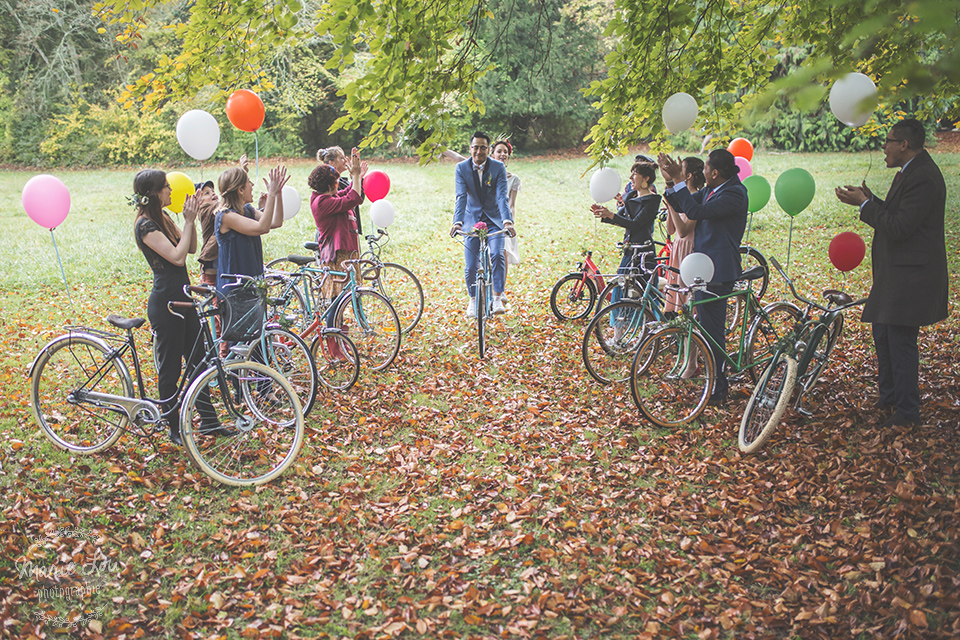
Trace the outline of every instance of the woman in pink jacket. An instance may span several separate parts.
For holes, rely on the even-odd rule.
[[[355,148],[347,165],[351,178],[351,184],[343,189],[338,190],[339,173],[331,165],[321,164],[312,171],[307,182],[313,192],[310,199],[311,209],[318,231],[319,259],[322,264],[338,271],[343,271],[342,265],[344,261],[357,258],[359,254],[357,227],[357,221],[354,211],[364,200],[360,190],[362,164],[358,153]],[[321,294],[324,298],[332,299],[338,294],[341,287],[328,278],[324,284]]]

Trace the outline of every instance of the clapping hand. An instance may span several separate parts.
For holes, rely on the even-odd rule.
[[[859,206],[869,199],[868,193],[869,189],[864,190],[865,184],[861,187],[852,186],[836,187],[835,194],[842,203],[854,206]]]
[[[263,179],[268,193],[279,194],[283,187],[289,179],[289,175],[287,172],[286,167],[282,165],[279,165],[270,171],[268,178]]]
[[[683,182],[684,178],[681,164],[665,153],[661,152],[658,156],[658,164],[665,181],[675,183]]]
[[[591,205],[591,210],[594,216],[599,219],[605,218],[610,219],[614,217],[614,213],[602,205],[598,204]]]
[[[199,192],[186,197],[183,209],[184,225],[190,225],[194,224],[198,214],[200,206],[200,194]]]
[[[238,161],[238,166],[246,172],[249,168],[250,162],[246,154],[242,154]]]

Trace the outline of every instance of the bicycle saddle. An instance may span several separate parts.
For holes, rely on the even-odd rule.
[[[319,244],[316,242],[305,242],[304,244],[304,248],[311,251],[318,251],[319,249]]]
[[[145,318],[126,318],[111,314],[106,317],[107,321],[114,326],[121,329],[128,330],[138,328],[145,323]]]
[[[833,304],[837,306],[847,305],[853,302],[853,299],[846,293],[838,290],[828,289],[823,291],[823,297]]]
[[[289,255],[286,259],[299,266],[303,266],[315,262],[316,258],[315,257],[311,257],[295,255]]]
[[[765,268],[761,265],[756,265],[741,273],[741,280],[754,280],[763,278],[766,272]]]

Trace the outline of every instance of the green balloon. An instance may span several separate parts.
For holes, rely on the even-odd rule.
[[[743,185],[747,188],[748,194],[748,209],[750,213],[754,213],[760,210],[768,203],[771,193],[771,187],[768,181],[764,177],[757,175],[751,175],[743,180]]]
[[[780,175],[775,184],[775,197],[781,208],[790,216],[795,216],[802,212],[812,201],[816,190],[815,180],[809,172],[801,168],[794,168],[786,171]]]

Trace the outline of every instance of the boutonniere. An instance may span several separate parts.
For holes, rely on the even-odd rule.
[[[489,187],[491,186],[491,178],[488,171],[486,178],[486,186]]]

